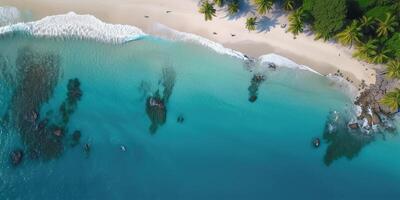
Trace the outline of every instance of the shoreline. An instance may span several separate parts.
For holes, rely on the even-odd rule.
[[[257,58],[262,55],[273,53],[286,57],[300,65],[306,65],[324,75],[333,74],[339,70],[354,83],[357,88],[363,79],[367,85],[375,83],[375,66],[353,59],[349,48],[327,42],[315,41],[312,35],[308,37],[305,32],[294,39],[292,34],[286,32],[279,24],[288,23],[284,12],[272,11],[265,20],[265,30],[261,32],[257,31],[249,32],[244,27],[246,16],[235,19],[228,19],[225,12],[218,8],[217,15],[212,21],[205,22],[202,14],[198,13],[197,1],[189,0],[172,0],[166,3],[162,0],[134,0],[126,1],[120,0],[99,2],[88,0],[83,3],[77,0],[65,2],[46,0],[23,0],[16,2],[12,0],[0,0],[0,6],[14,6],[23,11],[29,10],[37,20],[47,16],[67,13],[71,11],[81,14],[90,14],[107,23],[133,25],[152,35],[159,35],[161,31],[155,27],[159,23],[178,31],[196,34],[203,37],[221,44],[225,47],[241,52],[252,57]]]

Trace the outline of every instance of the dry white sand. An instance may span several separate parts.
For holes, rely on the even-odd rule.
[[[363,79],[368,84],[375,83],[375,65],[371,65],[352,58],[352,49],[337,44],[320,41],[315,41],[313,35],[301,34],[295,40],[292,35],[279,25],[287,23],[287,17],[284,12],[275,10],[270,13],[264,18],[258,17],[261,21],[259,25],[259,31],[248,32],[245,28],[246,16],[254,15],[254,11],[242,12],[240,17],[230,18],[225,9],[218,9],[217,17],[210,21],[205,21],[203,15],[198,12],[198,1],[194,0],[0,0],[0,6],[14,6],[23,10],[31,10],[36,20],[49,15],[63,14],[71,11],[81,14],[91,14],[108,23],[129,24],[140,28],[149,34],[162,34],[154,25],[159,23],[180,31],[192,33],[199,35],[220,43],[227,47],[244,53],[252,57],[257,57],[264,54],[275,53],[286,57],[300,64],[308,66],[322,74],[335,73],[338,69],[357,84]]]

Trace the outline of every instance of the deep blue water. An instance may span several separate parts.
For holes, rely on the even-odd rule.
[[[266,80],[259,84],[257,102],[249,102],[249,88],[254,72],[241,60],[218,54],[209,49],[196,45],[150,37],[120,45],[111,45],[86,41],[38,39],[16,35],[0,38],[0,113],[2,117],[0,129],[0,199],[203,199],[400,199],[400,165],[400,139],[393,134],[385,133],[385,141],[379,136],[363,146],[349,159],[339,153],[337,160],[326,155],[330,143],[322,139],[326,124],[331,112],[337,111],[344,120],[350,113],[352,100],[326,78],[306,71],[282,68],[275,70],[263,70]],[[36,157],[31,155],[32,148],[42,148],[31,144],[32,140],[23,140],[24,135],[37,134],[32,129],[24,132],[23,122],[17,122],[18,114],[31,112],[22,108],[42,98],[36,105],[40,113],[38,121],[49,119],[48,125],[56,125],[64,127],[64,137],[48,136],[61,141],[60,153],[50,158],[43,151]],[[151,121],[146,110],[146,102],[159,88],[161,95],[165,89],[163,83],[173,85],[171,95],[166,104],[166,121],[155,130],[150,131]],[[74,108],[65,124],[60,125],[61,117],[60,105],[67,99],[67,85],[70,79],[79,78],[83,95]],[[25,151],[22,163],[15,167],[10,164],[10,151],[20,147]],[[81,131],[82,135],[78,145],[71,147],[71,135],[76,130]],[[311,139],[319,136],[322,140],[321,148],[316,149],[311,146]],[[344,147],[339,143],[333,150],[340,152],[350,151],[352,144]],[[34,89],[50,92],[47,99],[37,93],[27,96]],[[90,144],[90,153],[84,153],[84,144]],[[176,122],[179,115],[184,117],[184,123]],[[47,84],[44,80],[57,80],[52,84]],[[121,149],[121,144],[126,147],[125,153]],[[44,70],[36,73],[35,68]]]

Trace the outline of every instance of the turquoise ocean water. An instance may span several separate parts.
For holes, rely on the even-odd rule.
[[[400,138],[389,133],[361,146],[351,159],[341,156],[359,143],[332,146],[323,136],[327,120],[333,111],[337,111],[344,119],[351,109],[352,100],[326,78],[307,71],[283,68],[275,70],[263,70],[266,80],[259,85],[257,102],[249,103],[249,87],[254,74],[245,61],[219,54],[207,48],[192,44],[161,39],[150,36],[120,45],[115,45],[76,40],[39,39],[16,34],[2,37],[0,41],[0,113],[2,117],[0,129],[0,199],[219,199],[400,199]],[[38,121],[46,119],[50,121],[48,126],[62,122],[60,107],[67,96],[68,80],[79,79],[82,96],[64,124],[64,135],[61,139],[60,153],[50,159],[43,154],[36,155],[29,152],[36,146],[21,138],[37,132],[31,131],[23,132],[15,116],[32,111],[22,109],[41,98],[41,103],[36,105],[40,113]],[[162,95],[166,82],[174,87],[166,105],[166,121],[155,130],[150,130],[151,120],[146,110],[147,100],[159,90]],[[10,152],[17,148],[24,149],[23,161],[16,168],[10,164]],[[72,134],[76,129],[82,133],[79,144],[70,146]],[[311,139],[318,136],[322,141],[321,147],[316,149],[311,146]],[[41,93],[30,94],[32,90],[48,91],[47,97],[38,97]],[[330,159],[329,148],[340,155]],[[90,153],[84,151],[84,144],[90,144]],[[178,116],[183,116],[183,123],[177,123]],[[122,144],[127,150],[121,150]]]

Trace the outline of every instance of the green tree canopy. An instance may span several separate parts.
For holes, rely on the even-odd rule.
[[[204,14],[206,22],[208,20],[212,20],[212,18],[216,16],[216,9],[214,8],[214,4],[209,2],[207,1],[209,0],[205,1],[204,1],[201,6],[199,10],[200,13]]]
[[[380,101],[380,103],[389,107],[392,111],[397,112],[399,108],[400,100],[400,89],[398,89],[396,88],[395,90],[387,93],[386,94]]]
[[[250,31],[256,30],[257,21],[257,17],[249,17],[248,19],[247,17],[246,24],[246,28]]]
[[[254,0],[254,4],[256,5],[256,8],[259,14],[262,15],[266,14],[267,11],[271,10],[274,2],[274,0]]]
[[[387,76],[390,78],[395,78],[400,79],[400,60],[394,60],[390,61],[387,65]]]
[[[232,0],[232,1],[228,3],[228,11],[230,15],[232,15],[236,14],[239,10],[239,4],[238,0]]]
[[[359,25],[358,21],[354,20],[351,24],[347,26],[344,30],[336,35],[337,38],[340,43],[344,45],[348,45],[352,46],[354,42],[355,43],[360,43],[360,38],[362,37],[361,28]]]
[[[336,34],[344,25],[345,20],[347,11],[346,0],[314,0],[312,6],[311,13],[314,19],[313,28],[317,34],[317,38],[322,38],[326,40],[330,38]]]

